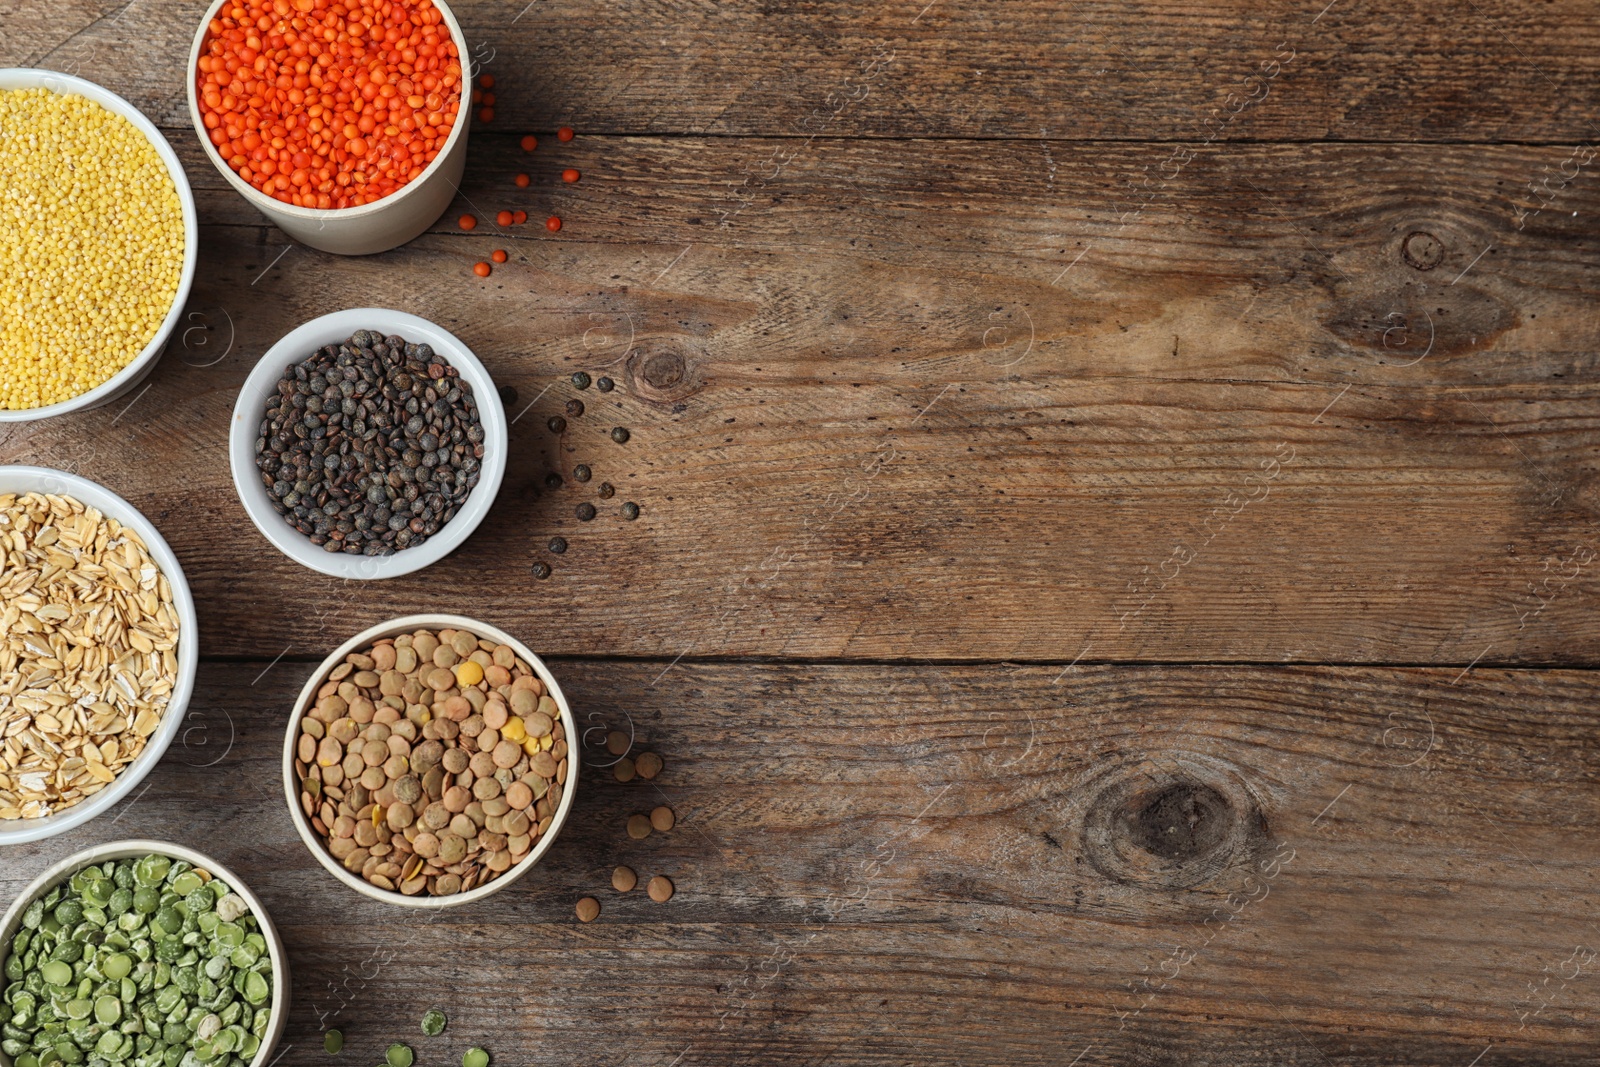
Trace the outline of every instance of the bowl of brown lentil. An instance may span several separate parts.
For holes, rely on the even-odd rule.
[[[178,323],[190,291],[199,253],[196,205],[183,168],[163,135],[141,112],[119,96],[85,79],[43,69],[0,68],[0,227],[0,422],[36,420],[111,403],[139,384],[154,367]]]
[[[289,721],[282,755],[285,796],[296,830],[317,860],[337,879],[368,897],[402,906],[435,909],[471,904],[504,888],[531,870],[551,846],[572,808],[578,772],[575,720],[559,685],[544,663],[522,643],[496,627],[460,615],[418,614],[381,623],[349,639],[323,661],[305,684]]]
[[[338,578],[381,579],[411,573],[442,558],[464,542],[488,512],[499,489],[507,461],[508,427],[499,394],[486,368],[458,338],[424,318],[388,309],[366,308],[334,312],[298,326],[269,349],[242,385],[230,426],[230,466],[236,489],[253,524],[285,555],[311,569]]]
[[[41,467],[0,466],[0,537],[11,545],[0,572],[0,823],[0,848],[46,838],[83,824],[126,798],[154,767],[180,730],[193,689],[198,663],[197,615],[179,560],[154,526],[124,499],[104,487],[73,474]]]

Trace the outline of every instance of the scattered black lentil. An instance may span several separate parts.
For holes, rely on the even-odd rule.
[[[597,491],[599,496],[603,499],[609,499],[614,495],[615,491],[614,487],[608,482],[602,482]]]
[[[574,386],[579,389],[587,389],[591,383],[590,375],[586,372],[582,371],[578,371],[571,376],[571,380]]]
[[[580,483],[585,483],[591,480],[592,474],[590,467],[585,464],[577,464],[573,471],[573,476],[574,480]]]
[[[615,383],[608,377],[602,376],[596,383],[597,388],[602,392],[608,393],[613,390]]]
[[[564,432],[567,427],[566,420],[560,416],[552,416],[546,421],[550,432],[558,434]]]
[[[502,385],[497,390],[503,404],[507,406],[514,405],[518,397],[518,393],[515,387],[508,385]]]
[[[622,517],[626,520],[632,521],[637,519],[640,513],[640,509],[638,504],[633,502],[627,502],[622,505],[621,511]]]
[[[578,505],[575,510],[576,517],[581,521],[589,521],[595,518],[597,513],[595,506],[591,503],[585,502]]]
[[[575,398],[568,401],[566,405],[566,410],[568,417],[575,418],[581,417],[584,413],[585,407],[581,400]]]
[[[545,482],[546,486],[551,489],[559,489],[563,483],[562,477],[557,472],[551,472],[546,475]]]
[[[611,432],[611,436],[614,442],[621,444],[626,443],[630,438],[630,433],[625,427],[616,427]]]
[[[485,433],[470,385],[427,344],[415,344],[371,330],[357,330],[342,344],[324,346],[286,369],[260,423],[255,459],[274,508],[296,529],[329,552],[382,556],[423,543],[453,519],[480,479]]]
[[[548,579],[551,575],[552,569],[548,563],[541,561],[532,565],[531,571],[534,577],[540,579]]]
[[[564,537],[556,536],[551,539],[548,544],[548,549],[551,553],[558,554],[564,554],[568,547],[567,542]]]

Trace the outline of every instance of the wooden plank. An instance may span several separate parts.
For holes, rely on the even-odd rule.
[[[1591,99],[1581,90],[1600,74],[1600,40],[1590,6],[1577,1],[1496,0],[1433,13],[1399,0],[1360,4],[1276,0],[1197,6],[1173,0],[1060,4],[1031,0],[966,5],[920,0],[865,6],[838,0],[792,5],[580,3],[575,0],[477,1],[453,4],[476,60],[497,76],[497,121],[544,132],[566,123],[587,132],[906,137],[1106,138],[1131,140],[1582,141],[1597,135]],[[186,126],[182,71],[200,11],[177,0],[101,0],[45,22],[25,14],[0,43],[0,65],[36,64],[88,75],[123,93],[163,125]]]
[[[762,1063],[1066,1064],[1090,1045],[1081,1063],[1466,1064],[1492,1044],[1486,1063],[1588,1063],[1600,997],[1595,971],[1600,754],[1590,673],[1397,669],[1098,667],[1073,668],[703,665],[593,661],[554,664],[582,722],[624,726],[667,761],[654,785],[586,768],[570,825],[540,868],[488,904],[412,922],[333,883],[293,836],[278,781],[283,714],[310,665],[286,660],[276,664],[207,662],[187,728],[137,800],[65,836],[12,850],[0,873],[5,898],[47,862],[94,842],[141,834],[208,848],[257,888],[288,940],[297,987],[284,1065],[320,1063],[319,1015],[369,1061],[436,1004],[452,1017],[446,1040],[416,1043],[425,1058],[442,1062],[482,1040],[501,1062]],[[605,888],[613,863],[674,877],[679,892],[667,906]],[[627,815],[665,802],[679,815],[675,831],[633,843],[622,830]],[[604,905],[598,922],[579,926],[572,905],[592,892]]]
[[[325,644],[379,617],[456,598],[555,654],[1070,660],[1076,659],[1595,664],[1600,628],[1588,606],[1596,547],[1593,274],[1600,248],[1580,219],[1600,210],[1600,186],[1579,181],[1518,232],[1496,183],[1533,165],[1540,149],[1237,146],[1225,160],[1193,164],[1135,220],[1088,210],[1101,178],[1151,146],[1094,145],[1063,156],[1055,172],[1002,181],[1035,146],[832,143],[824,171],[797,173],[723,228],[712,223],[731,161],[679,140],[574,142],[585,180],[550,195],[570,224],[553,240],[540,227],[429,236],[384,256],[345,260],[292,246],[270,227],[212,226],[186,326],[144,395],[98,412],[7,430],[0,459],[70,466],[128,494],[164,528],[200,592],[209,652],[267,657],[308,638]],[[271,340],[318,313],[376,303],[420,310],[462,336],[515,393],[513,454],[498,506],[467,548],[426,573],[374,587],[330,583],[277,557],[245,523],[226,471],[225,428],[239,382]],[[530,206],[509,196],[519,151],[505,138],[475,164],[460,207]],[[577,523],[572,510],[604,480],[619,486],[597,523]],[[617,393],[577,392],[567,378],[576,368],[617,377]],[[589,462],[595,483],[548,490],[546,476]],[[544,424],[580,395],[589,408],[559,439]],[[205,196],[209,219],[244,223],[238,198]],[[515,254],[486,281],[468,269],[499,244]],[[856,201],[844,211],[836,189],[853,174]],[[574,549],[558,559],[542,547],[560,533]],[[637,524],[616,517],[626,499],[645,508]],[[606,436],[618,424],[634,432],[623,448]],[[549,582],[529,574],[539,560],[557,568]],[[560,157],[539,163],[548,190]]]

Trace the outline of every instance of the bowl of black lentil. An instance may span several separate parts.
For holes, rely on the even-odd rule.
[[[400,311],[369,308],[341,311],[309,321],[286,335],[263,356],[240,390],[230,430],[230,465],[236,489],[253,524],[284,554],[319,573],[341,578],[380,579],[409,573],[430,565],[459,546],[487,514],[505,474],[508,432],[504,410],[488,370],[460,340],[432,322]]]

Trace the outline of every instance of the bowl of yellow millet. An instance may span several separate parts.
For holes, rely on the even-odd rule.
[[[154,367],[178,323],[190,291],[198,257],[198,228],[194,199],[182,167],[167,140],[140,111],[118,95],[82,78],[36,68],[0,68],[0,422],[35,420],[108,404],[138,385]]]

